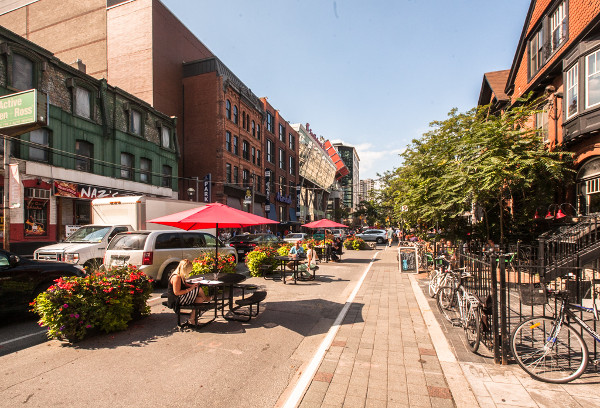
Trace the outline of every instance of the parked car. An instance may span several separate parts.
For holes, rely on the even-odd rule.
[[[105,253],[103,264],[105,268],[127,265],[135,265],[149,277],[158,281],[165,287],[168,283],[168,278],[183,258],[192,260],[207,253],[214,253],[216,240],[214,235],[204,232],[159,230],[161,231],[134,231],[117,234],[111,241]],[[235,255],[235,249],[224,244],[219,241],[219,254],[224,255]]]
[[[85,271],[81,266],[60,262],[28,260],[12,253],[0,249],[0,314],[6,314],[14,312],[24,312],[28,310],[29,304],[38,294],[43,292],[49,287],[54,284],[55,280],[61,277],[76,276],[85,277]]]
[[[354,235],[358,238],[360,238],[366,241],[374,241],[378,243],[379,244],[384,243],[387,239],[385,230],[375,229],[367,229],[361,233]]]
[[[336,238],[341,238],[342,242],[343,241],[346,239],[347,235],[347,233],[345,229],[332,229],[331,232],[335,239]]]
[[[271,246],[278,247],[285,241],[273,234],[263,233],[259,233],[257,234],[245,234],[237,235],[229,240],[228,244],[236,250],[238,258],[238,262],[242,262],[245,258],[246,254],[252,251],[258,246]]]
[[[305,233],[289,233],[282,239],[286,242],[294,243],[297,241],[304,240],[309,236]]]

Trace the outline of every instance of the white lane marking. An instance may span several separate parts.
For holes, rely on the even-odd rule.
[[[374,255],[369,265],[357,283],[354,289],[347,299],[346,303],[338,315],[331,328],[307,367],[301,375],[292,392],[284,404],[283,408],[293,408],[297,407],[316,372],[336,335],[342,322],[346,315],[349,308],[372,266],[374,261],[379,253],[378,251]]]
[[[24,339],[29,337],[36,336],[40,334],[48,332],[45,330],[42,331],[40,331],[26,335],[22,336],[9,340],[2,342],[0,342],[0,346]]]

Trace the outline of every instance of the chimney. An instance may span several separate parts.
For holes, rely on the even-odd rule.
[[[70,64],[73,67],[84,73],[86,73],[86,66],[82,61],[81,59],[77,59],[76,61]]]

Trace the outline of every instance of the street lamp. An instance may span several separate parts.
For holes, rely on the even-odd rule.
[[[196,190],[193,188],[191,187],[187,189],[187,193],[190,201],[193,201],[193,196]]]

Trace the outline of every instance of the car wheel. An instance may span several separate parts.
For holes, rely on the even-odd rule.
[[[177,267],[177,264],[169,264],[163,271],[163,273],[160,281],[160,285],[163,287],[168,287],[169,276],[174,272]]]
[[[91,259],[87,261],[84,265],[84,267],[88,273],[94,272],[99,270],[104,260],[100,259],[96,258],[97,259]]]
[[[384,241],[384,239],[380,237],[379,236],[376,240],[376,241],[378,244],[382,244]]]

